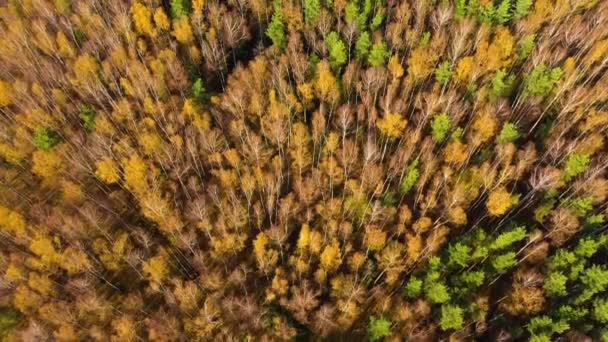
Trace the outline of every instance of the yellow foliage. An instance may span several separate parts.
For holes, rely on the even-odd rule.
[[[457,165],[462,165],[466,161],[467,157],[466,145],[464,145],[460,140],[454,140],[447,145],[444,149],[443,153],[444,159],[447,163],[454,163]]]
[[[151,156],[156,155],[161,152],[163,146],[161,137],[157,133],[153,132],[143,132],[138,135],[138,142],[142,149],[145,154]]]
[[[605,57],[608,52],[608,39],[604,39],[596,42],[594,44],[588,53],[584,56],[583,62],[587,67],[591,66],[594,62],[598,61]]]
[[[318,63],[316,67],[315,88],[318,97],[322,100],[329,103],[334,103],[339,99],[340,93],[339,93],[337,81],[332,72],[330,66],[328,62],[323,60]]]
[[[15,308],[24,313],[29,312],[38,308],[42,304],[42,300],[40,296],[31,290],[25,285],[19,285],[15,290],[13,296],[13,303]]]
[[[174,25],[172,34],[177,40],[179,42],[183,44],[189,44],[193,42],[194,38],[193,32],[189,22],[187,16],[182,16],[182,17],[174,21]]]
[[[381,133],[385,136],[390,139],[396,139],[401,137],[407,125],[407,120],[402,117],[401,114],[395,113],[387,113],[384,117],[377,122],[377,126]]]
[[[61,261],[59,266],[64,269],[70,274],[73,274],[81,272],[90,267],[90,262],[87,254],[82,251],[70,246],[64,250],[61,256]]]
[[[413,78],[414,81],[422,80],[429,76],[434,70],[435,64],[438,56],[430,50],[426,48],[420,48],[413,49],[407,63],[408,65],[408,72],[409,76]]]
[[[497,29],[493,42],[488,47],[487,43],[481,43],[477,51],[476,57],[477,61],[480,65],[484,65],[486,70],[490,72],[496,71],[502,68],[507,68],[513,62],[514,58],[513,54],[515,43],[514,39],[508,28],[504,27],[501,27]]]
[[[115,183],[120,179],[118,166],[111,158],[107,157],[101,160],[100,160],[95,163],[96,167],[95,175],[101,180],[107,184],[111,184]]]
[[[97,78],[97,73],[100,67],[94,57],[87,53],[85,54],[78,56],[74,63],[73,67],[74,75],[76,75],[77,79],[72,81],[77,85],[82,85]]]
[[[163,30],[169,30],[170,26],[170,21],[166,14],[165,13],[162,7],[157,7],[154,13],[154,21],[157,27]]]
[[[456,67],[456,72],[455,79],[463,83],[468,83],[470,80],[472,72],[474,68],[474,57],[468,56],[460,59]]]
[[[327,272],[331,272],[336,270],[340,266],[341,262],[341,255],[339,242],[334,238],[331,243],[324,248],[320,256],[320,264],[321,268]]]
[[[491,216],[500,216],[504,214],[516,204],[518,200],[516,196],[512,196],[506,189],[504,186],[501,186],[490,193],[490,194],[486,203],[486,207]]]
[[[366,229],[365,238],[364,242],[368,249],[372,251],[376,251],[382,249],[386,242],[387,237],[387,233],[382,230],[383,229],[373,227]]]
[[[300,231],[299,238],[297,242],[297,246],[298,250],[306,250],[308,247],[310,243],[310,229],[308,224],[303,224]]]
[[[137,156],[138,155],[133,155],[129,160],[123,160],[124,178],[124,182],[127,189],[132,192],[136,194],[145,194],[148,190],[148,185],[146,171],[147,173],[147,168],[144,160]]]
[[[143,34],[147,34],[152,37],[156,37],[156,32],[154,28],[151,20],[152,14],[151,10],[146,6],[138,2],[134,2],[131,7],[131,12],[134,25],[137,32]]]
[[[56,35],[56,40],[58,47],[59,52],[62,57],[67,58],[73,58],[77,55],[76,54],[75,50],[71,43],[62,31],[58,31]]]
[[[479,138],[478,142],[482,143],[487,141],[491,139],[494,135],[496,128],[497,123],[494,117],[489,111],[485,110],[479,115],[475,118],[472,127],[473,131],[476,133],[478,138]]]
[[[397,79],[402,77],[404,73],[404,69],[401,64],[399,56],[395,55],[394,55],[389,59],[388,68],[392,76]]]
[[[49,180],[57,176],[63,171],[64,167],[64,162],[60,153],[60,147],[58,146],[53,149],[48,151],[40,150],[35,151],[32,156],[32,172],[37,175],[45,179]]]
[[[49,276],[40,275],[34,272],[30,272],[28,280],[28,286],[39,293],[44,296],[48,296],[52,294],[54,289],[53,282],[47,277]]]
[[[48,267],[56,263],[61,260],[61,255],[56,251],[54,246],[52,240],[45,236],[39,235],[33,239],[30,243],[29,248],[34,254],[38,256],[43,263]]]
[[[156,255],[148,260],[149,261],[144,262],[142,270],[147,275],[149,280],[151,281],[151,285],[153,289],[157,289],[160,283],[166,278],[169,273],[169,266],[166,261],[164,256],[160,255]]]
[[[24,237],[26,233],[26,222],[22,215],[4,206],[0,205],[0,228],[9,232],[11,235],[19,237]]]
[[[3,80],[0,80],[0,107],[5,107],[11,104],[12,102],[12,88],[11,84]]]

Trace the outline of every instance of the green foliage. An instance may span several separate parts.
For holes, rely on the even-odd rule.
[[[416,298],[420,296],[422,292],[423,282],[422,280],[412,276],[408,281],[405,286],[405,295],[409,298]]]
[[[569,266],[573,264],[577,259],[576,255],[572,252],[564,249],[558,249],[554,255],[549,258],[549,262],[547,264],[549,270],[551,271],[555,270],[564,269]]]
[[[532,51],[534,49],[535,45],[536,34],[531,33],[525,36],[519,41],[518,46],[518,59],[521,60],[525,60],[529,55]]]
[[[524,75],[524,87],[522,93],[522,97],[525,98],[531,96],[544,96],[548,95],[559,80],[562,73],[561,68],[557,67],[550,69],[545,64],[540,64],[533,69],[529,74]]]
[[[371,30],[375,30],[379,28],[382,23],[384,19],[384,11],[383,7],[378,7],[373,18],[372,19],[370,26]]]
[[[90,105],[86,104],[87,105],[83,105],[79,114],[80,119],[83,121],[83,125],[85,128],[87,132],[91,132],[94,130],[95,124],[95,120],[96,112],[94,108]]]
[[[574,250],[574,254],[579,257],[584,258],[590,258],[598,251],[600,247],[604,246],[608,241],[608,237],[604,235],[600,236],[582,238],[578,243]]]
[[[426,297],[431,303],[438,304],[444,303],[450,300],[450,295],[446,286],[442,283],[437,281],[433,281],[433,282],[425,284],[425,293]]]
[[[368,334],[370,341],[379,341],[385,337],[391,336],[391,322],[383,317],[377,318],[373,316],[370,316],[370,320],[368,328]]]
[[[191,88],[191,94],[194,99],[199,103],[201,103],[205,102],[206,98],[206,90],[204,86],[203,82],[201,78],[197,78],[193,84]]]
[[[461,275],[460,279],[467,287],[472,288],[476,288],[480,287],[483,283],[485,279],[485,272],[480,270],[478,271],[471,271],[465,272]]]
[[[370,37],[369,33],[367,31],[363,31],[359,36],[355,44],[355,52],[356,58],[361,60],[366,58],[368,56],[371,44]]]
[[[450,122],[447,113],[441,113],[436,115],[435,115],[431,123],[431,136],[435,142],[442,142],[446,137],[449,130],[449,126]]]
[[[432,34],[428,31],[425,31],[420,38],[419,47],[426,47],[430,41],[431,35]]]
[[[523,17],[527,15],[533,2],[533,0],[516,0],[513,16],[518,19]]]
[[[509,252],[495,257],[491,262],[493,267],[497,272],[501,273],[506,271],[517,263],[516,256],[517,255],[513,252]]]
[[[507,23],[511,18],[511,1],[509,0],[502,0],[498,6],[495,13],[495,20],[498,25],[503,25]]]
[[[459,329],[463,327],[464,321],[463,315],[464,315],[463,309],[456,305],[451,305],[445,304],[447,305],[442,305],[441,310],[441,316],[439,324],[442,330],[445,331],[453,329]]]
[[[550,337],[555,333],[562,333],[570,328],[569,324],[565,321],[561,320],[555,321],[549,316],[539,316],[531,319],[529,325],[528,323],[527,330],[529,331],[533,338],[535,338],[539,341],[550,341]]]
[[[319,0],[305,0],[304,5],[304,10],[305,22],[310,25],[315,25],[320,14],[321,8],[321,1]]]
[[[273,46],[274,46],[282,50],[286,44],[287,40],[285,34],[285,30],[282,16],[280,12],[275,10],[272,16],[271,21],[266,30],[266,35],[271,39]]]
[[[464,17],[467,16],[467,0],[455,0],[454,7],[454,13],[455,17],[459,19]]]
[[[608,324],[608,300],[600,299],[595,301],[593,308],[593,316],[596,321],[603,323]]]
[[[562,201],[562,205],[569,208],[579,217],[583,217],[587,215],[587,213],[593,209],[593,196],[582,196],[584,197],[569,198]]]
[[[590,159],[588,155],[581,154],[576,152],[570,154],[566,160],[564,164],[563,171],[563,180],[568,181],[587,170],[590,162]]]
[[[368,63],[372,66],[376,67],[379,66],[384,65],[389,55],[385,44],[382,40],[381,42],[374,43],[369,54],[368,59]]]
[[[6,307],[0,307],[0,339],[4,340],[13,330],[17,326],[21,319],[19,314],[16,310]]]
[[[493,251],[498,250],[504,249],[510,246],[514,243],[526,239],[527,235],[525,227],[521,226],[507,231],[502,233],[490,244],[489,249]]]
[[[399,189],[402,194],[407,194],[412,188],[416,183],[420,175],[418,167],[419,161],[420,160],[416,159],[406,168],[404,176],[401,181]]]
[[[33,137],[33,144],[39,149],[47,151],[51,149],[58,144],[61,138],[58,132],[50,128],[46,127],[39,127],[35,129]]]
[[[171,16],[174,18],[179,18],[181,17],[189,14],[191,10],[191,1],[189,0],[171,0]]]
[[[515,124],[509,122],[505,122],[497,138],[497,142],[500,144],[505,144],[513,142],[519,138],[520,134]]]
[[[490,93],[490,99],[493,101],[500,97],[508,96],[512,88],[514,80],[514,76],[512,75],[508,76],[504,70],[498,70],[495,75],[491,82],[489,93]]]
[[[57,9],[61,12],[64,12],[70,9],[72,1],[70,0],[55,0],[55,5]]]
[[[330,64],[334,70],[338,70],[340,68],[346,63],[347,59],[347,54],[345,46],[338,33],[332,30],[327,36],[325,42],[329,52]]]
[[[440,63],[436,69],[435,70],[435,78],[440,84],[445,85],[451,80],[453,73],[450,69],[450,65],[448,61],[443,61],[445,62]]]
[[[461,267],[465,267],[468,265],[471,258],[471,248],[468,246],[460,242],[455,244],[448,247],[448,259],[449,257],[448,265],[455,265]]]
[[[585,287],[585,291],[588,291],[594,294],[604,291],[608,286],[608,270],[598,265],[592,265],[584,271],[580,278],[581,282]]]
[[[560,272],[551,272],[545,280],[544,287],[545,291],[547,295],[553,297],[560,296],[564,296],[567,294],[566,285],[568,279],[565,275]]]
[[[478,20],[482,23],[492,24],[495,20],[496,14],[496,9],[491,2],[486,5],[480,8],[481,10],[478,15]]]
[[[345,21],[350,24],[356,21],[359,15],[359,10],[357,2],[358,1],[352,0],[347,3],[347,4],[345,8]]]

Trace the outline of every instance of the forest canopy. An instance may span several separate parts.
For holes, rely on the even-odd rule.
[[[608,341],[608,90],[608,0],[6,0],[0,2],[0,340],[7,341],[591,341]]]

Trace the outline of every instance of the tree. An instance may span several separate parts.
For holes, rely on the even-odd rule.
[[[408,281],[405,286],[405,295],[409,298],[415,298],[419,297],[422,293],[423,285],[423,281],[413,276],[412,275]]]
[[[495,19],[497,24],[499,25],[503,25],[509,22],[511,18],[511,1],[509,0],[502,0],[498,6],[495,13]]]
[[[179,42],[186,45],[191,44],[194,40],[194,35],[190,24],[187,16],[183,16],[173,21],[173,29],[172,34],[176,39]]]
[[[601,323],[608,324],[608,300],[604,300],[600,299],[600,300],[595,301],[593,309],[593,316],[595,320]]]
[[[107,184],[112,184],[118,182],[120,178],[118,166],[116,164],[112,159],[108,158],[103,158],[105,159],[100,160],[95,163],[96,167],[95,175],[100,179]]]
[[[516,0],[513,16],[517,19],[524,17],[527,15],[533,2],[532,0]]]
[[[456,305],[446,304],[441,306],[441,315],[439,324],[442,330],[447,331],[447,330],[458,329],[462,328],[464,323],[463,312],[462,308]]]
[[[371,42],[369,33],[368,31],[364,31],[359,34],[359,35],[355,44],[355,54],[356,58],[360,60],[365,59],[367,58],[371,46]]]
[[[497,138],[497,143],[501,144],[505,144],[513,142],[519,138],[520,136],[519,132],[516,125],[512,123],[508,122],[505,122]]]
[[[330,62],[331,65],[334,70],[338,70],[346,63],[347,59],[346,49],[344,44],[339,35],[334,30],[327,35],[325,42],[329,52]]]
[[[590,161],[589,156],[581,154],[574,152],[569,155],[564,163],[563,172],[563,178],[566,182],[577,176],[582,173],[588,168]]]
[[[272,16],[271,21],[266,30],[266,34],[271,40],[273,45],[279,49],[283,49],[286,43],[285,31],[283,22],[283,18],[280,11],[275,10]]]
[[[48,151],[58,144],[61,138],[60,134],[55,130],[51,128],[45,127],[38,127],[34,132],[33,140],[33,144],[39,149],[44,151]]]
[[[410,164],[406,169],[403,177],[400,183],[400,187],[399,188],[400,192],[404,195],[408,193],[416,183],[419,177],[420,173],[418,167],[419,161],[420,160],[416,159],[410,163]]]
[[[375,316],[370,316],[370,321],[368,329],[368,335],[371,341],[379,341],[386,337],[391,336],[391,322],[383,317],[376,318]]]
[[[316,25],[316,23],[320,14],[321,8],[321,0],[305,0],[304,4],[304,8],[305,22],[310,25]]]
[[[431,123],[431,127],[432,131],[431,133],[432,137],[435,142],[442,142],[446,137],[449,130],[449,118],[447,113],[441,113],[435,115]]]
[[[491,192],[486,203],[486,207],[491,216],[500,216],[504,214],[515,205],[519,202],[519,195],[512,195],[508,192],[504,186],[502,186]]]
[[[522,94],[523,99],[529,96],[547,96],[551,91],[560,78],[562,73],[561,69],[557,67],[550,69],[545,64],[540,64],[533,69],[529,74],[524,75],[524,82]]]
[[[83,125],[85,128],[87,132],[92,132],[95,126],[95,120],[96,112],[94,108],[90,105],[86,104],[87,105],[82,106],[79,115],[80,119],[83,121]]]
[[[470,247],[460,242],[455,244],[448,247],[448,265],[454,265],[458,267],[465,267],[468,265],[471,258],[471,252],[472,252]]]
[[[552,297],[563,296],[567,295],[566,281],[567,283],[567,277],[560,272],[551,272],[545,280],[544,287],[546,294]]]
[[[448,61],[445,61],[439,64],[439,65],[435,70],[435,78],[440,84],[445,85],[451,80],[453,72],[450,69],[450,65]]]
[[[401,137],[407,125],[407,121],[401,115],[397,113],[386,113],[383,118],[377,121],[377,126],[380,132],[386,137],[390,140],[393,140]]]
[[[178,19],[184,16],[188,15],[191,9],[191,4],[189,0],[171,0],[171,14],[172,18],[174,18]]]
[[[384,42],[380,41],[381,42],[374,43],[368,56],[368,62],[371,66],[375,67],[379,66],[384,65],[389,55]]]
[[[517,255],[513,252],[507,252],[507,253],[494,257],[491,261],[493,267],[496,271],[500,273],[504,272],[508,269],[513,266],[517,263],[516,256]]]

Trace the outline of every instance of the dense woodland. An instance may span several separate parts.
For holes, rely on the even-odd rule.
[[[8,341],[608,341],[608,144],[608,1],[598,0],[65,0],[0,0],[0,337]]]

